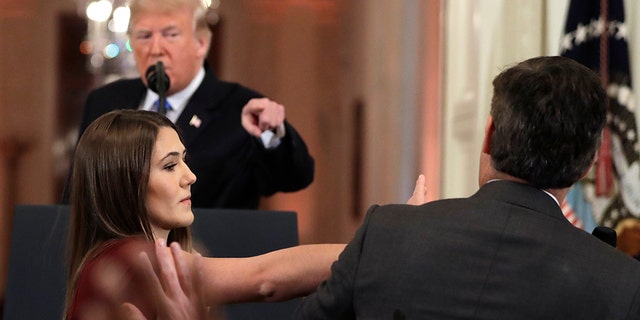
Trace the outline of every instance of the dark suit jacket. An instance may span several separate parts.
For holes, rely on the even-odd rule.
[[[306,298],[297,311],[296,319],[596,319],[640,319],[640,264],[634,260],[567,222],[555,201],[542,191],[527,185],[497,180],[484,186],[471,198],[436,201],[421,206],[391,205],[371,208],[356,235],[333,266],[331,277],[320,285],[317,292]]]
[[[263,96],[243,86],[218,80],[208,66],[205,65],[206,74],[204,80],[189,100],[176,123],[181,132],[187,151],[187,162],[191,169],[197,176],[197,181],[192,187],[192,203],[194,207],[207,208],[242,208],[253,209],[257,208],[260,196],[268,196],[279,191],[289,192],[303,189],[313,181],[314,171],[314,161],[301,137],[289,123],[285,122],[286,134],[277,148],[266,150],[260,140],[248,134],[241,124],[241,110],[250,99]],[[80,130],[80,135],[93,120],[110,111],[117,109],[137,109],[145,97],[146,89],[141,80],[137,78],[113,82],[91,92],[86,102]],[[198,127],[188,124],[195,114],[203,123]]]

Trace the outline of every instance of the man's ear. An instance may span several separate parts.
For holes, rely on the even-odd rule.
[[[492,116],[490,115],[489,115],[485,129],[485,134],[482,146],[482,153],[489,154],[490,154],[491,148],[491,141],[494,131],[495,133],[495,128]]]
[[[591,162],[591,164],[585,171],[581,176],[580,179],[581,181],[597,163],[599,156],[599,149],[597,149],[595,154]]]
[[[210,49],[211,37],[207,37],[207,36],[201,33],[196,35],[196,43],[198,47],[197,49],[198,51],[198,56],[202,57],[202,58],[206,59],[209,49]]]

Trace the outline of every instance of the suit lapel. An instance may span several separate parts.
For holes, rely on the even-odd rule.
[[[227,94],[228,89],[226,85],[218,80],[213,74],[209,68],[206,68],[206,73],[202,83],[194,93],[190,99],[175,124],[181,129],[185,145],[190,146],[192,141],[196,139],[212,121],[216,109],[221,105],[222,101]]]
[[[111,108],[116,109],[138,109],[144,98],[146,94],[147,89],[144,85],[142,81],[138,78],[129,83],[118,88],[118,92],[115,96],[116,102],[116,106],[111,106]]]
[[[140,79],[134,79],[120,80],[106,85],[103,89],[99,89],[90,94],[87,101],[87,107],[85,111],[79,133],[82,134],[90,123],[102,115],[117,109],[137,109],[146,93],[146,88]]]

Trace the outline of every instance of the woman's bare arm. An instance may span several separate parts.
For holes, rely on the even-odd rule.
[[[343,250],[346,244],[316,244],[312,245],[303,245],[279,250],[258,256],[243,258],[204,258],[203,280],[207,302],[213,304],[221,304],[254,301],[281,301],[306,295],[314,291],[319,284],[330,275],[330,268],[332,264]],[[417,178],[412,197],[406,203],[414,205],[420,205],[426,202],[426,181],[425,176],[421,174]]]
[[[210,305],[254,301],[282,301],[306,295],[314,291],[319,284],[330,275],[330,267],[344,248],[346,244],[314,244],[297,246],[270,252],[262,255],[245,258],[204,258],[202,277],[206,300]]]

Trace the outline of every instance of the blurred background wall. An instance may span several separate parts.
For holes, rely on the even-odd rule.
[[[308,189],[293,194],[279,194],[263,201],[262,208],[298,211],[301,243],[348,241],[360,222],[368,205],[375,203],[404,202],[410,195],[418,172],[427,174],[430,199],[468,195],[477,189],[477,160],[491,93],[490,81],[505,65],[537,55],[557,54],[568,0],[349,0],[221,0],[216,10],[218,19],[214,26],[214,43],[210,58],[220,78],[245,84],[286,105],[287,117],[305,138],[316,161],[316,179]],[[89,89],[121,76],[132,76],[130,60],[106,58],[102,48],[83,41],[106,26],[88,22],[85,12],[87,2],[80,0],[0,0],[0,177],[0,297],[4,292],[7,253],[14,204],[53,204],[59,200],[85,97]],[[640,80],[640,69],[636,57],[640,51],[640,5],[637,1],[625,0],[633,77]]]

